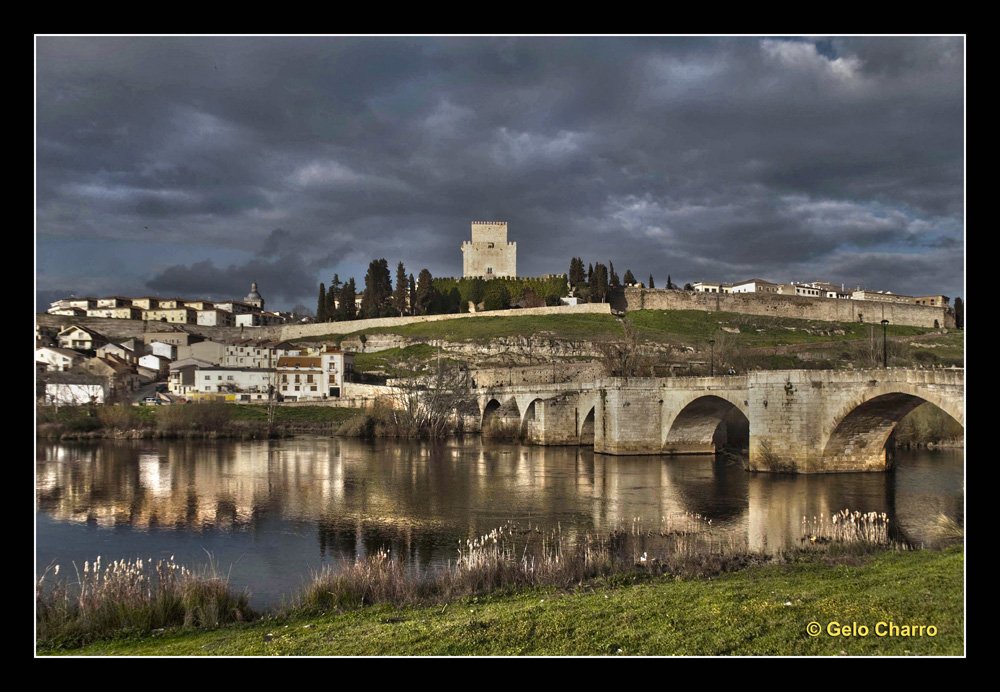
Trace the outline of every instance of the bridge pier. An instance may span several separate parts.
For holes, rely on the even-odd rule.
[[[645,455],[662,453],[662,443],[661,432],[664,400],[658,382],[645,379],[631,380],[613,380],[611,386],[600,389],[600,402],[595,413],[595,429],[594,452],[617,455]]]
[[[537,444],[546,445],[575,445],[579,444],[577,419],[579,414],[575,405],[577,397],[564,396],[546,400],[535,401],[536,415],[539,423],[537,427]]]

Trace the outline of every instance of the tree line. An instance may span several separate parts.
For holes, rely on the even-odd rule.
[[[624,276],[620,279],[614,269],[613,262],[609,261],[607,265],[599,262],[588,264],[585,270],[582,258],[574,257],[570,263],[568,278],[576,296],[590,302],[606,302],[611,291],[617,288],[635,285],[642,287],[655,288],[654,279],[651,273],[648,279],[648,285],[640,282],[636,279],[631,270],[626,269]],[[666,288],[671,289],[679,288],[672,281],[668,273]],[[694,290],[690,284],[685,284],[684,290]]]
[[[515,306],[534,307],[560,304],[560,298],[568,294],[566,275],[537,278],[517,278],[501,277],[488,280],[480,278],[434,278],[427,268],[422,269],[415,280],[413,273],[407,274],[403,261],[398,262],[393,284],[387,259],[381,258],[370,262],[365,278],[360,304],[357,304],[358,290],[353,277],[344,283],[336,273],[328,286],[323,281],[319,285],[316,314],[319,322],[401,316],[468,312],[471,304],[477,310],[504,310]]]

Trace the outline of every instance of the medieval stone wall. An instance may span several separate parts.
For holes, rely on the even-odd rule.
[[[705,293],[691,291],[659,289],[627,288],[612,294],[612,307],[618,310],[698,310],[763,315],[778,317],[843,322],[859,322],[879,324],[882,319],[887,319],[891,325],[955,328],[955,312],[948,307],[816,297],[749,293],[741,294]]]

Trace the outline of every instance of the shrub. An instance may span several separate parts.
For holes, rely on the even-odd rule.
[[[132,406],[121,404],[100,406],[97,411],[97,417],[103,427],[114,430],[125,431],[134,429],[139,427],[139,418]]]
[[[510,308],[511,296],[506,284],[500,281],[494,280],[488,283],[485,289],[483,301],[484,305],[484,310],[488,311],[493,310],[502,310]]]

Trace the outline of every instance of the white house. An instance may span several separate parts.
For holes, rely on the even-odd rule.
[[[143,367],[151,369],[157,373],[157,379],[167,376],[169,374],[171,359],[151,353],[143,356],[138,359],[138,364]]]
[[[265,368],[244,368],[205,367],[197,369],[195,373],[195,382],[194,391],[207,394],[233,394],[242,399],[239,395],[247,395],[247,400],[266,399],[269,385],[274,384],[274,370]]]
[[[223,326],[230,327],[235,325],[235,322],[233,313],[215,308],[203,309],[197,311],[197,324],[207,326]]]
[[[354,363],[354,354],[338,350],[331,350],[320,352],[324,377],[324,390],[328,397],[339,397],[343,390],[344,383],[353,381]]]
[[[778,285],[771,282],[759,279],[752,279],[732,284],[728,288],[728,293],[769,293],[778,294]]]
[[[183,396],[195,390],[196,373],[199,368],[208,368],[213,367],[214,363],[193,358],[186,358],[170,363],[169,372],[168,388],[171,393]]]
[[[41,347],[36,349],[36,362],[45,364],[47,371],[67,371],[77,363],[85,359],[85,356],[75,350],[53,347]]]
[[[92,350],[107,342],[106,337],[92,330],[74,325],[61,330],[57,336],[56,339],[60,347],[65,348],[70,348],[76,350]]]
[[[149,353],[171,360],[176,360],[178,353],[178,346],[174,344],[170,344],[162,341],[150,341],[146,346]]]
[[[245,313],[235,314],[235,325],[247,327],[267,326],[284,323],[284,320],[280,316],[275,313],[267,312],[253,312],[251,313]]]

